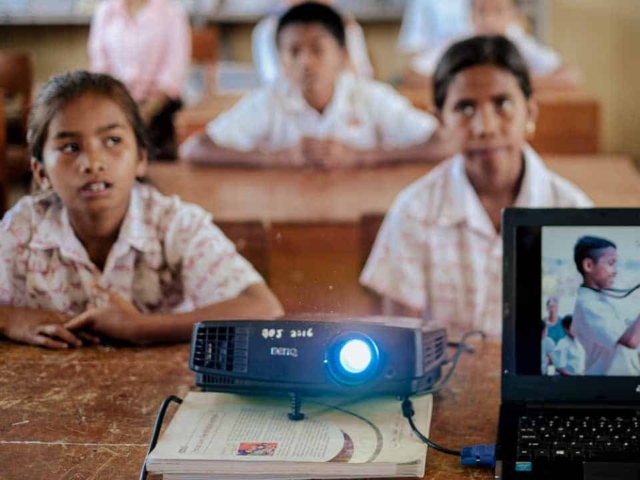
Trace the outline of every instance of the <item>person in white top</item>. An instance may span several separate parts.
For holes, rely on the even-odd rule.
[[[205,132],[192,136],[180,147],[180,157],[185,160],[198,163],[269,166],[300,166],[345,167],[377,164],[407,159],[412,161],[441,160],[453,153],[452,142],[447,143],[439,133],[437,118],[413,107],[410,102],[387,85],[372,80],[358,78],[343,69],[346,56],[343,19],[331,7],[317,3],[303,3],[291,9],[279,19],[277,37],[285,78],[251,93],[231,109],[208,124]]]
[[[576,86],[579,82],[579,75],[574,71],[565,68],[559,55],[552,49],[540,43],[525,31],[522,26],[519,13],[513,0],[472,0],[473,35],[501,35],[506,37],[514,43],[523,57],[533,78],[534,86],[538,88],[563,88]],[[428,78],[433,75],[440,59],[453,42],[448,40],[430,51],[420,55],[415,58],[412,65],[412,70],[419,75],[423,76],[423,81],[428,83]]]
[[[555,371],[561,375],[584,375],[586,355],[585,351],[581,344],[575,337],[572,327],[572,316],[568,315],[563,318],[561,323],[566,335],[560,339],[555,348],[551,354],[551,362],[555,367]]]
[[[457,143],[460,154],[448,160],[401,192],[386,217],[360,279],[361,283],[382,295],[385,313],[422,317],[447,327],[451,336],[473,329],[481,329],[495,337],[501,334],[502,263],[501,210],[508,206],[531,207],[589,207],[593,203],[577,187],[547,169],[540,157],[526,143],[527,136],[533,133],[537,113],[528,72],[522,58],[512,43],[502,37],[476,37],[453,45],[443,59],[434,77],[434,101],[445,130]]]
[[[548,336],[548,328],[547,324],[543,319],[542,324],[542,332],[541,355],[541,373],[544,375],[555,375],[555,369],[551,362],[551,354],[556,346],[555,341]]]
[[[609,300],[605,290],[612,288],[617,271],[617,246],[612,242],[601,237],[585,236],[578,240],[574,249],[574,258],[577,268],[583,279],[583,283],[579,288],[573,318],[575,335],[585,349],[586,355],[585,375],[630,376],[640,376],[640,361],[637,349],[640,344],[640,314],[630,325],[621,317],[615,307]]]
[[[413,55],[430,51],[441,44],[471,33],[472,29],[470,10],[470,0],[409,0],[406,5],[399,36],[399,50],[404,53]]]
[[[292,6],[302,3],[301,0],[283,0],[280,4],[277,12],[264,18],[257,24],[252,33],[252,49],[253,61],[260,79],[264,83],[274,82],[278,77],[281,69],[276,39],[276,33],[279,16]],[[359,23],[350,15],[344,15],[346,46],[348,53],[348,64],[353,73],[359,76],[371,78],[373,74],[373,68],[370,61],[363,30]],[[331,0],[323,0],[319,3],[331,4],[336,3]]]

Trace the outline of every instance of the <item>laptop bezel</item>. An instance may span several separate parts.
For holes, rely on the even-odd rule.
[[[640,226],[640,209],[608,209],[604,208],[584,209],[534,209],[508,208],[503,211],[503,328],[502,355],[502,402],[595,404],[640,404],[640,377],[608,377],[596,376],[567,377],[535,375],[519,375],[516,371],[516,337],[518,302],[516,284],[518,265],[516,254],[516,233],[519,227],[570,226]],[[540,283],[540,278],[531,280]]]

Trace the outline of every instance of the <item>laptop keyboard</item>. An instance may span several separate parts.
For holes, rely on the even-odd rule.
[[[632,459],[640,457],[640,417],[636,415],[626,415],[617,413],[606,416],[597,415],[591,416],[567,415],[557,415],[531,415],[519,417],[517,452],[517,461],[548,460],[556,460],[565,459],[571,461],[611,461]]]

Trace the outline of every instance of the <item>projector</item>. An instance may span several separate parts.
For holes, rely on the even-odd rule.
[[[389,394],[406,397],[428,389],[441,377],[441,368],[446,359],[446,331],[442,329],[428,329],[406,326],[409,322],[420,325],[417,320],[398,317],[366,317],[354,318],[316,317],[309,319],[218,321],[204,321],[194,325],[190,356],[190,367],[195,373],[196,383],[204,391],[227,392],[246,394],[284,394],[312,396],[334,395],[351,396]]]

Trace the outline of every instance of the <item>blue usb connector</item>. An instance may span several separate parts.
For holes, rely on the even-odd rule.
[[[474,466],[478,467],[483,466],[495,468],[495,445],[476,445],[474,446],[468,446],[463,448],[461,452],[461,464],[467,466]]]

